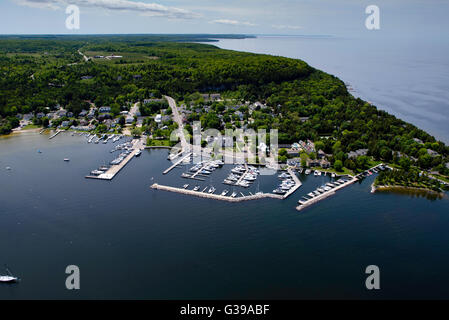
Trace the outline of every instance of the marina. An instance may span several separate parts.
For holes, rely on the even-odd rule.
[[[131,142],[131,146],[126,155],[122,153],[123,156],[115,159],[110,162],[111,166],[102,168],[106,170],[104,172],[100,166],[100,170],[95,170],[91,171],[91,174],[86,176],[86,178],[91,179],[108,180],[112,180],[128,163],[130,161],[136,156],[140,155],[143,148],[141,140],[135,139]]]

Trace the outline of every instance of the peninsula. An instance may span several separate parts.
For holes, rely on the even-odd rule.
[[[181,124],[191,135],[193,121],[200,121],[203,129],[216,129],[224,133],[225,129],[277,129],[279,133],[279,160],[290,167],[315,168],[341,174],[356,175],[383,162],[407,172],[413,168],[443,183],[449,181],[449,147],[415,126],[401,120],[350,94],[342,81],[299,60],[267,55],[238,52],[220,49],[212,45],[195,43],[212,39],[212,36],[116,36],[1,37],[0,43],[0,134],[8,134],[14,130],[39,127],[63,130],[85,131],[95,134],[124,134],[147,137],[147,144],[153,146],[171,146],[175,143],[169,140],[170,133]],[[172,97],[179,107],[175,114],[164,96]],[[416,175],[408,174],[408,179],[414,187],[418,179]]]

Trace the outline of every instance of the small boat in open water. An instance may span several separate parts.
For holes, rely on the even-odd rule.
[[[0,276],[0,283],[15,283],[19,280],[18,278],[13,276],[7,267],[5,266],[6,271],[8,275],[2,276]]]
[[[68,158],[64,158],[65,163],[66,162],[69,162],[71,160]]]

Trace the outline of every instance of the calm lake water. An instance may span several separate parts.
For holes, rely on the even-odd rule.
[[[373,103],[378,107],[402,119],[414,124],[435,136],[439,140],[449,144],[449,38],[445,36],[428,38],[408,36],[403,38],[393,38],[383,33],[372,32],[365,37],[354,38],[346,37],[276,36],[259,36],[255,38],[239,40],[228,39],[219,41],[216,45],[222,48],[235,50],[270,54],[302,59],[312,66],[334,75],[351,85],[354,89],[353,95]]]
[[[23,279],[18,285],[0,285],[0,299],[38,298],[89,299],[110,298],[119,299],[272,298],[449,298],[449,254],[447,248],[449,241],[449,201],[447,195],[440,201],[390,194],[370,194],[373,177],[340,191],[335,195],[301,212],[295,210],[296,202],[305,194],[327,181],[328,177],[300,176],[304,184],[293,196],[284,201],[271,199],[235,204],[152,190],[148,187],[155,181],[179,186],[187,182],[179,177],[184,169],[176,169],[165,177],[161,173],[169,164],[166,150],[145,151],[140,158],[133,159],[111,182],[88,180],[83,176],[114,156],[109,151],[113,144],[87,144],[84,138],[63,133],[51,141],[47,136],[34,133],[0,139],[0,253],[0,264],[7,263],[13,272]],[[372,264],[379,265],[381,272],[381,291],[371,293],[365,289],[365,267]],[[81,291],[65,290],[65,267],[74,264],[81,269]],[[230,168],[222,168],[206,184],[215,184],[220,192],[225,188],[220,179]],[[269,190],[276,177],[263,177],[258,186],[259,190]],[[66,157],[72,159],[68,164],[62,160]]]

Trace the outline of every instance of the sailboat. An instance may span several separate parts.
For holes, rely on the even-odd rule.
[[[9,275],[1,276],[0,277],[0,283],[14,283],[18,281],[19,280],[18,278],[13,276],[7,267],[5,266],[6,271],[8,274]]]

